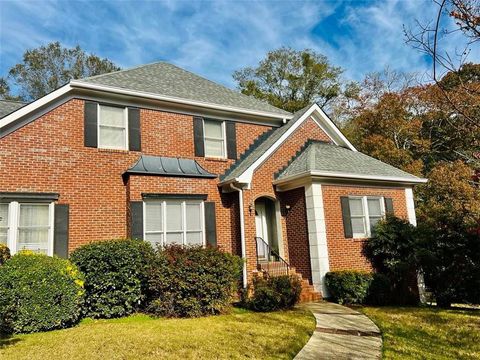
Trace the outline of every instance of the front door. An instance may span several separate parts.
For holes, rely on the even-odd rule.
[[[256,236],[262,238],[265,242],[265,243],[269,244],[269,240],[268,231],[266,209],[265,202],[261,201],[257,201],[255,204],[255,214],[256,232]],[[261,241],[257,241],[257,253],[259,258],[265,258],[266,260],[267,254],[267,250]]]

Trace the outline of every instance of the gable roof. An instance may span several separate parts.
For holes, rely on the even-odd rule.
[[[265,102],[233,90],[171,64],[163,62],[159,62],[150,64],[75,81],[77,83],[84,83],[101,85],[172,97],[180,99],[190,100],[213,104],[261,111],[273,113],[290,117],[291,113],[275,107]]]
[[[17,101],[5,100],[0,100],[0,118],[1,118],[26,105],[25,103]]]
[[[410,183],[419,183],[426,182],[426,180],[415,176],[369,156],[362,153],[352,151],[343,147],[320,141],[309,141],[302,151],[282,170],[276,176],[277,183],[303,175],[341,178],[364,179],[386,181],[394,181]]]
[[[276,128],[260,136],[252,145],[232,166],[221,178],[221,184],[232,182],[238,180],[243,176],[245,179],[244,181],[248,183],[255,168],[281,145],[282,142],[304,121],[314,114],[317,115],[318,119],[323,125],[322,127],[316,119],[317,124],[328,134],[337,145],[348,147],[353,152],[357,152],[353,146],[343,135],[317,104],[311,104],[295,113],[291,119],[284,125],[279,128]]]

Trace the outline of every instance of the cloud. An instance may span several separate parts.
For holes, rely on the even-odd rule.
[[[404,43],[402,24],[411,25],[419,15],[422,21],[434,15],[433,3],[428,2],[395,0],[368,2],[349,2],[273,1],[257,2],[235,1],[114,1],[4,1],[0,2],[0,75],[5,74],[9,67],[20,61],[24,50],[57,40],[67,46],[79,45],[84,49],[103,57],[107,57],[123,67],[129,67],[161,60],[168,61],[228,86],[234,86],[231,75],[234,70],[255,64],[262,59],[267,51],[283,46],[290,46],[297,49],[311,48],[328,56],[332,63],[346,69],[345,76],[349,78],[360,79],[368,72],[382,70],[386,64],[403,71],[426,71],[430,64],[423,56]],[[452,49],[456,44],[450,39],[446,47]]]

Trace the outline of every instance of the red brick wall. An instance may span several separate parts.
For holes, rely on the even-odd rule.
[[[68,203],[70,207],[70,251],[81,244],[92,241],[127,236],[127,188],[122,179],[123,172],[134,164],[141,153],[128,151],[106,150],[84,147],[84,100],[74,99],[63,104],[20,129],[0,139],[0,191],[56,192],[60,194],[59,203]],[[141,192],[164,192],[181,193],[200,192],[208,194],[209,198],[218,201],[216,208],[218,213],[217,224],[219,243],[228,250],[237,247],[238,225],[230,218],[239,211],[231,203],[237,199],[237,194],[220,196],[216,180],[148,177],[135,176],[131,183],[131,197],[136,200]],[[193,133],[193,117],[188,115],[141,109],[142,150],[144,154],[194,158]],[[271,128],[264,126],[237,122],[237,152],[239,156],[262,133]],[[232,164],[234,160],[220,160],[197,158],[198,162],[211,173],[221,174]]]
[[[344,237],[344,231],[340,199],[341,196],[357,195],[363,195],[382,196],[392,198],[395,215],[400,217],[407,218],[407,213],[405,191],[403,188],[383,188],[355,186],[322,185],[322,190],[324,206],[330,269],[330,271],[351,269],[364,270],[371,270],[371,266],[361,252],[364,240],[360,239],[348,239]]]
[[[297,272],[301,274],[303,278],[309,280],[312,284],[312,275],[310,257],[309,243],[307,221],[305,197],[305,189],[303,187],[285,192],[280,194],[281,205],[284,210],[287,205],[291,208],[285,211],[286,229],[286,238],[288,245],[288,250],[290,265],[295,268]]]
[[[285,166],[305,143],[309,139],[313,139],[327,141],[331,139],[326,135],[312,118],[309,118],[292,133],[289,137],[254,173],[251,189],[244,192],[245,230],[247,257],[247,269],[249,274],[256,269],[255,257],[256,258],[255,238],[256,233],[254,212],[249,212],[249,206],[254,207],[254,202],[257,197],[266,196],[273,198],[278,198],[277,194],[272,183],[274,179],[274,173],[278,171]],[[286,236],[287,232],[285,219],[282,215],[281,220],[281,236],[283,240],[283,253],[285,258],[289,260],[289,251]]]

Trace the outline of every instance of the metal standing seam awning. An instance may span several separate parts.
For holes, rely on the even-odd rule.
[[[146,155],[141,155],[137,162],[124,173],[125,175],[132,174],[166,176],[186,177],[209,178],[215,178],[218,176],[211,173],[206,170],[193,159],[186,159],[171,157],[165,157]]]

